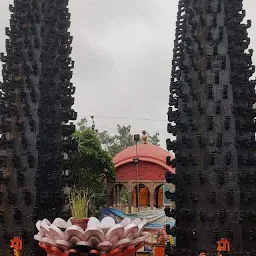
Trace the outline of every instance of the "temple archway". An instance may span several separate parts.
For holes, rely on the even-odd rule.
[[[120,183],[117,183],[112,186],[110,194],[109,201],[111,205],[119,208],[123,208],[128,206],[128,195],[129,193],[127,188],[124,184]]]
[[[133,190],[133,194],[132,203],[133,207],[149,207],[150,205],[150,191],[148,187],[144,184],[139,183],[141,184],[134,186]],[[139,192],[137,189],[139,186]]]
[[[119,202],[120,200],[120,206],[123,207],[127,207],[128,205],[129,193],[127,187],[122,184],[120,184],[120,197]]]
[[[155,189],[154,194],[154,206],[155,208],[159,208],[163,207],[164,203],[163,196],[164,196],[163,191],[163,184],[158,185]]]

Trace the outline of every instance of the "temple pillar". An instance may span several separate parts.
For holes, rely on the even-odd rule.
[[[128,183],[128,213],[131,214],[132,202],[132,197],[133,193],[132,184],[130,180]]]
[[[109,184],[108,182],[107,187],[107,197],[106,201],[107,207],[111,206],[111,202],[112,194],[111,196],[112,188],[112,184]]]
[[[117,207],[120,207],[120,184],[117,184],[116,187],[116,194],[117,192],[116,197],[117,203]]]
[[[115,206],[116,208],[117,204],[117,187],[116,184],[113,188],[113,206]]]
[[[151,182],[149,186],[150,196],[150,210],[153,210],[154,208],[154,182]]]

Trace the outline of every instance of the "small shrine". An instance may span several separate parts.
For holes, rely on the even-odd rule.
[[[174,185],[166,183],[165,176],[166,172],[170,172],[174,173],[175,171],[172,167],[166,165],[166,157],[169,156],[173,159],[174,155],[159,146],[148,143],[148,138],[144,130],[141,137],[141,141],[137,141],[136,145],[127,148],[122,151],[112,159],[116,169],[116,180],[108,183],[108,206],[112,206],[123,210],[124,212],[131,213],[139,208],[148,208],[152,210],[155,208],[161,208],[168,203],[164,195],[164,191],[168,185],[168,190],[174,190]],[[122,193],[125,189],[127,197],[127,202],[123,201]]]

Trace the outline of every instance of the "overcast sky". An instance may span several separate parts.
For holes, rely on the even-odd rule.
[[[70,0],[71,20],[71,32],[74,37],[72,56],[75,62],[73,81],[77,89],[75,97],[75,109],[80,117],[86,117],[95,116],[96,126],[100,131],[107,130],[111,133],[115,132],[117,124],[126,125],[130,124],[135,132],[139,132],[145,129],[150,133],[159,132],[161,136],[161,144],[165,147],[165,139],[169,136],[166,132],[168,101],[168,92],[176,17],[178,0]],[[5,33],[4,28],[8,26],[10,14],[7,6],[13,1],[7,0],[0,0],[0,52],[4,52]],[[255,14],[256,0],[244,0],[244,5],[247,12],[247,19],[252,19],[253,25],[249,32],[251,39],[251,47],[256,50],[256,19]],[[140,119],[150,119],[149,121]]]

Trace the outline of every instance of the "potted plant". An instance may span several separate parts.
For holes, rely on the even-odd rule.
[[[74,187],[74,188],[70,190],[68,197],[69,205],[71,210],[72,218],[70,219],[72,224],[75,225],[79,226],[85,230],[86,229],[89,218],[88,219],[89,206],[91,198],[91,197],[86,189],[84,190],[78,189]]]

